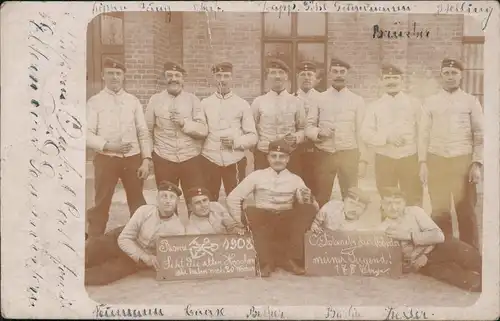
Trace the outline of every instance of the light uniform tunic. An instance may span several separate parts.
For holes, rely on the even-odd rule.
[[[145,115],[146,122],[148,127],[154,151],[158,156],[172,162],[178,163],[183,162],[197,156],[201,153],[203,139],[208,133],[208,129],[201,105],[200,100],[194,95],[183,90],[175,98],[165,90],[163,92],[153,95],[149,101]],[[176,110],[184,119],[185,123],[182,129],[170,120],[171,116]]]
[[[331,200],[323,206],[317,214],[312,224],[312,228],[315,227],[319,227],[323,229],[327,229],[333,231],[339,230],[344,231],[353,231],[365,229],[362,225],[359,220],[346,220],[344,212],[344,203],[339,200]]]
[[[267,93],[256,98],[251,105],[255,121],[258,137],[257,149],[264,153],[268,152],[270,142],[284,138],[288,134],[293,134],[297,139],[297,144],[304,142],[304,131],[306,120],[304,101],[291,94],[284,90],[279,94],[272,90]]]
[[[87,103],[87,147],[91,148],[104,155],[119,157],[126,157],[141,154],[143,158],[151,157],[151,145],[149,139],[149,135],[145,120],[142,106],[139,100],[133,95],[128,93],[122,89],[117,93],[105,88],[96,95],[90,98]],[[108,142],[121,142],[126,143],[130,143],[132,147],[129,152],[125,154],[103,151],[104,145]]]
[[[191,213],[189,222],[186,228],[186,234],[192,235],[203,234],[223,234],[227,233],[236,226],[242,226],[232,218],[228,212],[226,208],[217,202],[210,202],[210,210],[208,217],[200,217],[195,215]]]
[[[452,157],[461,156],[472,154],[472,161],[482,163],[483,159],[483,140],[484,136],[483,127],[483,115],[481,106],[478,100],[474,96],[467,93],[460,89],[452,93],[442,90],[427,99],[424,104],[419,133],[419,157],[420,161],[427,161],[427,153],[431,153],[443,157]]]
[[[131,257],[134,261],[138,262],[144,259],[149,255],[155,255],[156,251],[156,243],[159,237],[177,235],[185,235],[185,228],[177,215],[174,215],[167,219],[160,218],[157,206],[153,205],[145,205],[140,207],[125,226],[118,238],[118,244],[122,251]]]
[[[369,145],[374,148],[375,153],[395,159],[411,156],[417,153],[417,145],[418,125],[421,114],[421,106],[418,100],[400,91],[397,95],[393,96],[386,94],[374,102],[368,107],[364,120],[361,132],[363,140]],[[392,134],[398,134],[402,136],[404,140],[403,145],[398,147],[388,143],[387,138]]]
[[[212,162],[220,166],[227,166],[235,163],[241,160],[245,155],[244,150],[254,147],[257,142],[257,134],[252,111],[248,102],[231,92],[223,96],[216,92],[200,102],[208,125],[208,135],[203,146],[202,155]],[[223,136],[232,138],[234,142],[232,149],[227,148],[223,148],[220,140]]]
[[[299,188],[306,188],[304,181],[299,176],[292,173],[286,169],[278,173],[270,167],[265,169],[254,171],[243,180],[230,194],[227,198],[227,202],[230,213],[236,219],[241,221],[242,201],[252,193],[255,200],[255,207],[261,209],[281,211],[291,210],[298,195]]]

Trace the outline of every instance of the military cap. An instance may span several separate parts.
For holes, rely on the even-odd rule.
[[[180,196],[182,195],[182,191],[178,188],[178,186],[168,181],[163,181],[161,182],[160,182],[158,187],[158,191],[168,191],[173,192],[178,195],[176,196]]]
[[[272,58],[271,60],[270,58],[267,64],[267,68],[274,68],[281,69],[288,73],[290,72],[290,68],[288,66],[285,62],[281,60],[276,58]]]
[[[397,187],[386,187],[381,190],[381,197],[394,197],[406,199],[406,196],[404,192],[402,191]]]
[[[121,62],[117,60],[110,58],[106,58],[104,62],[103,68],[114,68],[121,69],[124,73],[126,70],[125,65]]]
[[[269,146],[269,152],[275,151],[289,154],[291,153],[291,149],[290,146],[285,140],[281,139],[280,140],[276,140],[270,143]]]
[[[229,62],[222,62],[217,64],[212,67],[212,73],[223,72],[232,72],[233,68],[233,65]]]
[[[357,187],[352,187],[348,189],[348,192],[347,197],[359,202],[360,202],[366,205],[370,203],[371,200],[369,195],[364,191]]]
[[[169,61],[164,64],[164,72],[169,71],[178,71],[184,73],[186,72],[184,68],[179,64],[174,62]]]
[[[303,71],[311,71],[316,72],[317,68],[315,63],[313,62],[307,61],[303,61],[297,66],[297,70],[299,73]]]
[[[403,73],[403,71],[399,68],[394,65],[386,63],[382,65],[381,71],[383,75],[402,75]]]
[[[342,60],[335,57],[332,57],[330,61],[330,67],[336,66],[339,67],[345,67],[346,69],[350,69],[351,67],[348,63]]]
[[[462,71],[463,70],[463,66],[461,62],[455,59],[448,58],[444,58],[446,59],[443,59],[441,64],[441,68],[446,67],[450,67],[458,69]]]
[[[204,195],[208,197],[209,198],[211,197],[210,193],[206,188],[202,187],[193,187],[186,191],[186,195],[185,196],[187,200],[189,200],[193,198],[195,196],[199,196]]]

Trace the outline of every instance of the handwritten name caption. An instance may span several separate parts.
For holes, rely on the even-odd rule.
[[[429,320],[428,316],[426,312],[420,309],[414,308],[407,308],[406,310],[398,309],[392,307],[388,307],[385,309],[386,315],[385,320]],[[433,315],[434,314],[429,315],[432,317]]]
[[[464,2],[458,3],[449,1],[451,2],[440,2],[437,6],[436,12],[439,14],[462,13],[465,14],[474,14],[479,15],[484,18],[481,20],[481,24],[482,30],[485,30],[488,24],[494,9],[492,6],[486,7],[482,6],[478,6],[478,4],[474,2]]]
[[[205,317],[210,317],[208,318],[217,317],[225,317],[224,312],[225,314],[224,308],[196,308],[189,304],[185,307],[184,311],[186,316]]]
[[[99,304],[94,308],[93,315],[97,318],[111,318],[115,317],[132,318],[151,317],[155,317],[164,316],[163,312],[161,308],[136,309],[124,308],[113,308],[104,304]]]
[[[247,320],[248,319],[271,319],[269,318],[276,319],[285,319],[285,316],[283,311],[279,309],[270,307],[268,306],[264,307],[260,307],[252,306],[251,307],[249,311],[246,315]]]
[[[351,306],[350,307],[346,309],[333,307],[327,307],[327,310],[325,316],[326,319],[344,320],[347,319],[351,320],[354,319],[359,319],[363,317],[361,315],[355,307]]]

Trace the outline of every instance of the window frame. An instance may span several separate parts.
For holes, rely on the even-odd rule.
[[[328,13],[316,13],[319,14],[323,14],[325,18],[324,35],[320,36],[300,36],[297,34],[298,30],[298,13],[290,13],[291,17],[291,36],[270,36],[266,35],[266,12],[262,12],[261,19],[262,40],[261,43],[261,92],[263,95],[266,91],[265,84],[265,63],[266,59],[265,48],[266,44],[279,43],[286,43],[291,44],[292,52],[291,62],[289,80],[291,81],[291,89],[292,93],[297,92],[297,79],[296,74],[298,47],[299,43],[309,43],[324,44],[324,55],[325,73],[327,73],[328,65],[327,57],[328,47]]]

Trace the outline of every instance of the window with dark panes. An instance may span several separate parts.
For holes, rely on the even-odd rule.
[[[318,69],[318,82],[315,88],[319,91],[324,91],[327,86],[327,79],[326,75],[327,67],[326,61],[327,47],[327,13],[293,13],[289,14],[267,13],[263,13],[262,78],[262,93],[266,92],[269,88],[267,84],[265,73],[266,63],[269,58],[278,58],[287,63],[291,70],[289,81],[287,88],[292,93],[297,91],[297,67],[300,62],[305,60],[315,62]]]

